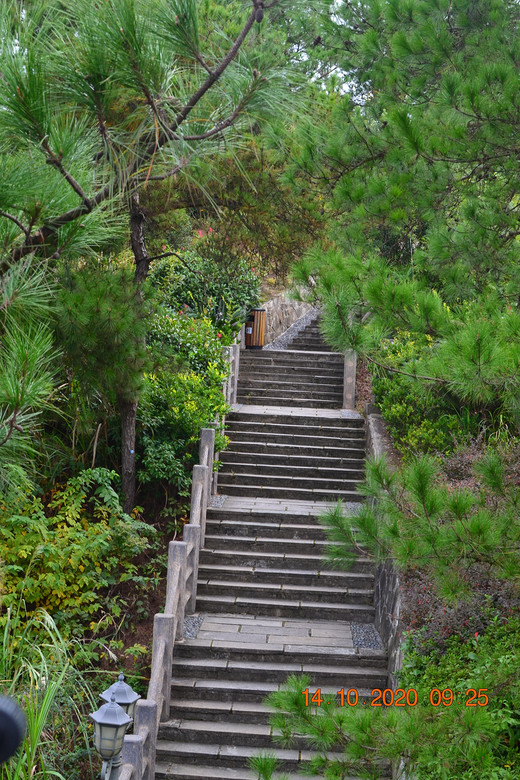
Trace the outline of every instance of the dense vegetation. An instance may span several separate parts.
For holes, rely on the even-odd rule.
[[[96,769],[76,732],[94,701],[87,681],[92,665],[100,669],[94,686],[104,688],[104,669],[126,666],[140,692],[147,691],[140,660],[151,651],[133,638],[138,622],[159,606],[164,572],[164,541],[181,531],[201,426],[216,426],[218,448],[226,446],[220,427],[226,408],[221,389],[228,370],[222,348],[232,343],[250,308],[259,302],[260,278],[240,237],[230,240],[233,251],[223,252],[223,211],[196,208],[190,195],[201,191],[215,207],[210,191],[211,167],[240,166],[238,154],[258,136],[283,91],[290,106],[290,79],[274,45],[262,52],[259,9],[229,2],[111,0],[104,4],[9,0],[0,7],[1,52],[0,164],[3,182],[0,204],[1,283],[0,288],[0,546],[1,575],[0,628],[3,632],[2,689],[21,698],[30,722],[30,737],[18,759],[0,770],[4,779],[54,775],[76,780],[94,776]]]
[[[420,778],[502,778],[519,776],[520,697],[518,689],[520,581],[520,523],[518,453],[520,417],[520,332],[518,258],[519,169],[515,141],[520,116],[517,102],[520,18],[517,4],[507,0],[439,2],[432,0],[368,2],[339,4],[323,28],[313,57],[335,64],[349,87],[330,91],[326,126],[303,122],[290,175],[321,190],[328,216],[327,241],[309,251],[297,266],[298,280],[307,283],[324,308],[324,333],[336,349],[355,348],[372,370],[374,394],[386,418],[403,464],[397,469],[384,461],[368,463],[365,493],[371,499],[354,519],[345,518],[340,508],[323,519],[333,543],[330,554],[338,566],[349,566],[353,544],[366,550],[378,561],[391,559],[401,572],[407,604],[402,625],[408,632],[401,687],[418,689],[419,705],[405,708],[322,707],[304,711],[301,694],[307,683],[298,678],[272,700],[285,746],[300,734],[309,735],[322,754],[313,765],[314,774],[333,779],[347,776],[380,777],[382,760],[396,761],[396,771]],[[487,689],[475,708],[448,702],[448,691],[438,707],[429,703],[428,692],[437,686],[442,690]],[[267,758],[256,763],[260,778],[271,778],[275,762]],[[344,748],[343,760],[331,759],[329,749]]]
[[[71,670],[146,654],[142,646],[124,648],[121,636],[148,612],[146,592],[158,588],[162,572],[157,540],[180,529],[201,425],[215,424],[221,445],[223,346],[231,343],[249,307],[258,304],[260,278],[286,281],[289,269],[323,306],[325,335],[336,349],[354,348],[371,368],[374,390],[404,464],[397,472],[381,462],[368,465],[366,492],[372,499],[351,528],[338,511],[327,517],[338,565],[346,565],[353,539],[378,560],[391,558],[402,571],[407,593],[408,652],[401,685],[427,691],[433,678],[456,690],[485,679],[490,706],[468,711],[424,706],[397,711],[301,713],[294,692],[276,698],[285,735],[308,731],[325,751],[339,734],[347,752],[344,765],[318,761],[315,773],[334,779],[351,770],[377,777],[379,759],[401,757],[420,779],[518,776],[520,545],[518,442],[520,420],[519,125],[519,6],[511,0],[372,0],[356,3],[295,2],[241,3],[234,0],[110,0],[102,5],[84,0],[5,0],[0,9],[0,167],[3,176],[0,197],[0,546],[5,690],[22,692],[36,715],[28,751],[4,778],[36,776],[55,766],[73,780],[92,771],[70,734],[74,717],[60,717],[57,702],[70,713]],[[54,744],[45,742],[44,718],[53,722]],[[265,779],[273,772],[268,761],[258,766]]]

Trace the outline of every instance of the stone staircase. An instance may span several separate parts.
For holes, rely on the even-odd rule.
[[[343,356],[336,353],[326,352],[300,352],[286,350],[274,351],[265,350],[261,352],[246,351],[241,353],[237,400],[239,404],[299,407],[307,407],[315,409],[340,409],[343,401],[343,381],[344,363]]]
[[[219,474],[219,500],[208,510],[205,543],[200,557],[197,608],[204,616],[198,635],[175,645],[170,719],[160,725],[155,780],[220,780],[257,780],[249,765],[250,756],[264,749],[277,756],[291,780],[301,780],[303,765],[311,760],[310,746],[301,740],[292,749],[282,749],[274,742],[265,697],[284,683],[290,674],[305,673],[311,676],[311,691],[320,688],[325,701],[334,697],[340,689],[356,688],[360,700],[368,701],[374,689],[387,687],[387,653],[354,644],[352,626],[373,623],[373,567],[362,555],[349,572],[334,570],[322,562],[327,543],[317,517],[327,503],[341,496],[351,512],[359,505],[355,488],[362,476],[365,441],[363,419],[351,410],[341,410],[343,359],[332,353],[266,351],[241,354],[239,402],[228,419],[226,431],[232,443],[221,456],[223,466]],[[332,370],[334,391],[323,391],[321,407],[299,383],[316,387],[316,377],[324,377]],[[255,381],[254,399],[244,403]]]
[[[287,349],[291,351],[295,350],[302,351],[317,351],[330,353],[330,348],[325,342],[321,334],[318,320],[314,320],[311,324],[307,326],[304,330],[295,337],[288,346]]]

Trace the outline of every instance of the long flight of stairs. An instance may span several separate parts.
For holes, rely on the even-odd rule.
[[[197,610],[205,615],[197,637],[175,644],[170,719],[160,727],[155,780],[257,780],[249,765],[249,758],[263,749],[277,756],[291,780],[300,780],[302,767],[313,756],[307,743],[299,741],[290,749],[281,749],[274,740],[264,696],[280,687],[291,673],[305,673],[311,676],[311,690],[321,689],[324,698],[333,698],[338,690],[356,688],[361,700],[369,700],[373,689],[387,687],[386,652],[354,646],[351,623],[373,623],[373,566],[361,555],[349,572],[330,569],[323,558],[327,543],[317,517],[324,506],[342,496],[348,509],[355,512],[359,496],[354,490],[362,478],[365,441],[363,419],[351,410],[341,410],[343,371],[342,355],[303,351],[242,352],[238,402],[225,427],[231,443],[221,457],[223,465],[219,475],[220,504],[208,509],[205,546],[200,556]],[[309,328],[309,342],[316,348],[313,326]],[[317,390],[327,384],[331,389]]]

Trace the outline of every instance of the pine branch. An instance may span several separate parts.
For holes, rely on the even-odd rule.
[[[47,155],[46,163],[57,169],[65,180],[67,181],[74,191],[80,198],[85,207],[92,211],[92,204],[90,199],[88,199],[81,186],[71,174],[64,167],[60,156],[55,155],[52,151],[46,139],[42,143],[43,148]]]
[[[18,218],[11,214],[0,209],[0,217],[3,217],[11,221],[28,237],[30,231],[28,227],[24,226],[22,222]]]
[[[370,356],[366,354],[363,357],[370,362],[389,372],[396,373],[416,379],[434,382],[444,385],[448,385],[448,380],[441,378],[422,375],[415,373],[407,372],[401,369],[383,364]]]
[[[8,428],[7,433],[2,441],[0,441],[0,447],[4,446],[11,437],[15,430],[23,433],[23,428],[17,422],[17,417],[20,411],[16,406],[10,419],[7,424]]]
[[[158,175],[152,176],[146,176],[146,182],[153,181],[161,181],[176,175],[176,174],[181,172],[186,166],[190,162],[191,158],[189,158],[184,161],[180,163],[176,166],[168,170],[166,173]],[[138,177],[135,178],[139,181]]]
[[[171,140],[172,136],[182,124],[204,96],[222,75],[234,59],[256,20],[258,10],[256,2],[251,13],[227,54],[178,113],[175,119],[168,127],[157,134],[153,141],[149,142],[141,155],[129,165],[122,180],[121,189],[124,193],[142,164],[153,159],[158,150],[165,146]],[[63,226],[90,212],[109,198],[114,187],[109,182],[91,198],[87,198],[78,183],[64,169],[60,171],[82,200],[82,204],[48,221],[32,234],[27,236],[23,245],[15,249],[11,255],[11,262],[16,261],[42,247]],[[61,165],[57,158],[53,158],[52,164],[56,166]],[[5,261],[0,267],[0,271],[8,267]],[[268,6],[277,5],[277,0]]]
[[[171,251],[152,257],[148,258],[149,262],[167,257],[173,256],[180,260],[183,265],[192,273],[198,276],[204,280],[204,276],[202,273],[191,267],[185,259],[177,253],[173,251]]]

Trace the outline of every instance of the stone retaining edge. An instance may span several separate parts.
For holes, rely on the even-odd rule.
[[[392,561],[387,560],[376,567],[374,590],[375,616],[375,626],[388,649],[388,661],[389,683],[394,690],[397,685],[396,676],[403,663],[403,656],[401,638],[402,627],[400,618],[402,606],[402,598],[400,576]],[[395,457],[395,451],[390,436],[378,407],[373,404],[366,404],[365,413],[367,424],[367,456],[374,457],[380,457],[385,453],[392,461]]]

